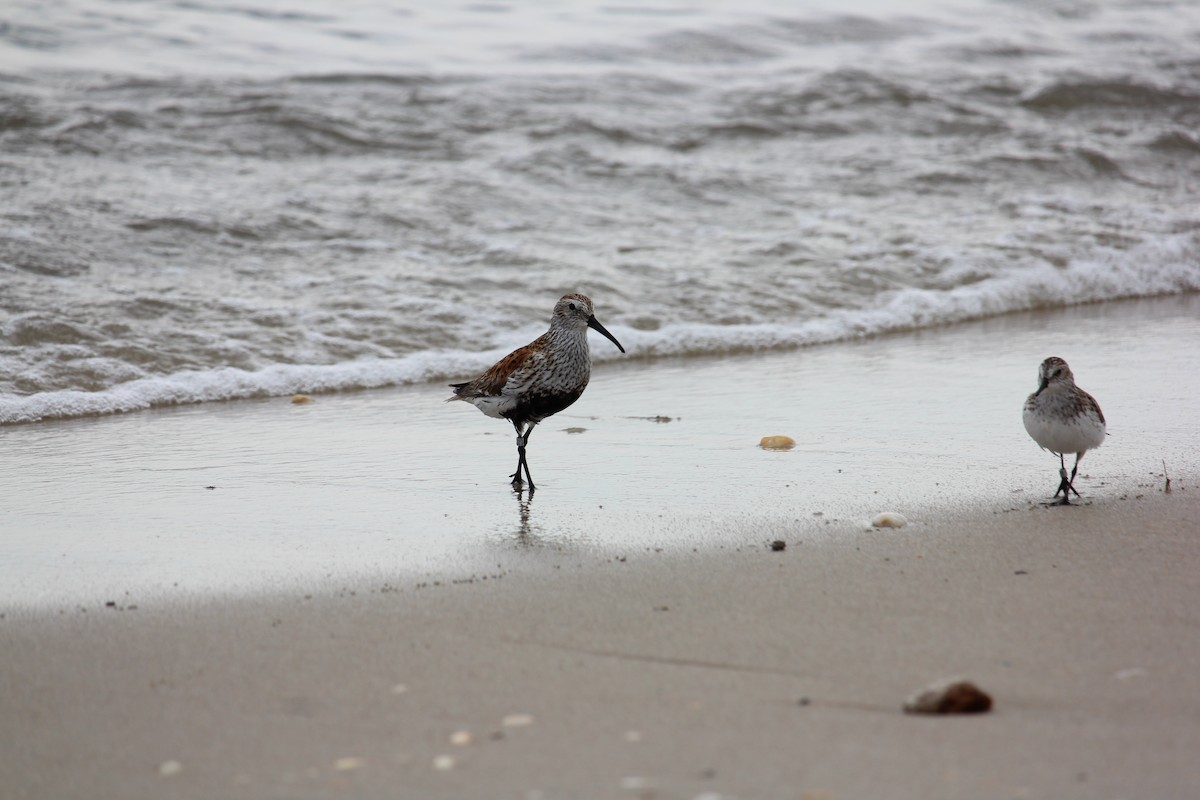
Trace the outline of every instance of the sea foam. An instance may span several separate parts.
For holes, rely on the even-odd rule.
[[[1157,242],[1153,258],[1137,258],[1137,251],[1109,259],[1078,260],[1063,269],[1043,262],[951,290],[905,289],[883,296],[877,307],[840,310],[795,324],[723,325],[684,323],[666,325],[655,331],[638,330],[614,324],[610,328],[626,346],[630,356],[644,358],[787,349],[979,319],[1011,312],[1119,299],[1200,291],[1200,264],[1189,255],[1194,246],[1186,236]],[[466,378],[478,373],[523,341],[513,338],[508,346],[480,352],[455,350],[423,351],[392,359],[364,359],[328,365],[275,364],[256,371],[230,368],[178,372],[167,376],[139,378],[96,392],[66,390],[0,398],[0,425],[135,411],[153,407],[294,394],[358,390]],[[597,362],[627,357],[597,346],[592,355]]]

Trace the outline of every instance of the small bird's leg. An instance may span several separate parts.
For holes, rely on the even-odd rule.
[[[1060,484],[1053,497],[1058,498],[1059,494],[1062,493],[1062,498],[1058,502],[1059,505],[1070,505],[1069,496],[1072,488],[1070,484],[1065,467],[1064,455],[1060,454]]]
[[[1077,490],[1074,489],[1073,482],[1077,473],[1080,457],[1078,453],[1068,483],[1069,490],[1074,492],[1077,497],[1080,496]]]

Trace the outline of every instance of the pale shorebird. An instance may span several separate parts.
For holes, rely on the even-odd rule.
[[[586,329],[593,328],[610,340],[624,353],[623,345],[594,317],[592,301],[586,296],[574,293],[563,296],[555,305],[548,331],[537,339],[507,355],[473,381],[451,385],[455,395],[447,400],[466,400],[487,415],[510,420],[517,432],[518,463],[516,472],[511,476],[513,486],[519,489],[522,484],[522,470],[532,493],[534,486],[526,459],[526,448],[530,433],[536,424],[573,404],[581,396],[589,381],[592,365]]]
[[[1059,505],[1070,505],[1069,497],[1071,492],[1079,496],[1073,485],[1080,460],[1087,451],[1100,446],[1104,441],[1106,434],[1106,420],[1094,396],[1076,386],[1071,369],[1061,357],[1049,357],[1042,362],[1039,369],[1039,385],[1037,391],[1029,396],[1024,405],[1023,420],[1026,430],[1039,446],[1060,456],[1060,484],[1054,496],[1062,495]],[[1065,453],[1076,453],[1075,465],[1068,479],[1064,457]]]

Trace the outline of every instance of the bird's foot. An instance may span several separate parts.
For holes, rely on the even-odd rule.
[[[509,476],[511,479],[511,484],[515,492],[520,492],[523,488],[527,487],[531,495],[535,488],[531,478],[525,481],[522,477],[522,471],[518,467],[518,471]]]
[[[1072,488],[1064,473],[1062,477],[1062,481],[1051,499],[1043,504],[1048,506],[1071,505],[1070,500],[1070,492]]]
[[[1065,468],[1060,470],[1060,484],[1054,495],[1056,499],[1061,493],[1063,502],[1059,504],[1069,505],[1069,496],[1073,491],[1077,498],[1081,495],[1073,486],[1074,472],[1069,478]]]

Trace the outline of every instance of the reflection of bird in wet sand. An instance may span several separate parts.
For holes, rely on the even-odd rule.
[[[526,446],[533,427],[544,419],[568,407],[581,396],[590,379],[591,361],[587,332],[590,326],[612,341],[624,353],[624,347],[595,318],[591,299],[581,294],[567,294],[556,303],[548,331],[533,342],[510,353],[473,381],[451,385],[455,395],[448,400],[465,400],[489,416],[511,420],[517,433],[518,465],[512,477],[513,486],[519,489],[522,484],[522,469],[531,492],[535,489],[526,459]]]
[[[1076,386],[1071,369],[1065,361],[1058,357],[1049,357],[1040,364],[1038,390],[1027,398],[1023,412],[1023,422],[1028,433],[1040,446],[1060,456],[1060,484],[1054,496],[1062,495],[1059,505],[1070,505],[1070,492],[1080,495],[1073,486],[1079,463],[1086,451],[1100,446],[1106,437],[1106,423],[1103,413],[1094,397]],[[1064,457],[1065,453],[1076,453],[1075,465],[1068,479]]]

